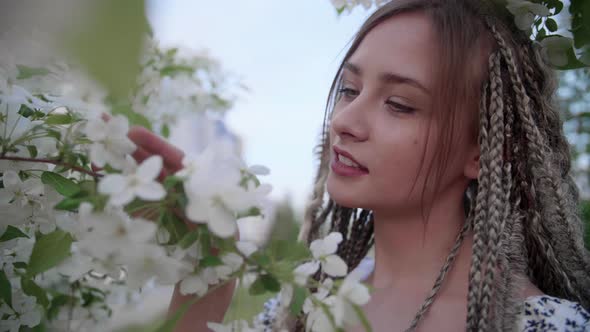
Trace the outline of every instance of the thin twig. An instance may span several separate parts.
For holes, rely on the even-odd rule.
[[[0,160],[7,160],[21,162],[35,162],[51,164],[58,166],[62,166],[70,168],[78,172],[86,174],[91,176],[95,178],[99,178],[104,175],[91,171],[87,170],[81,167],[62,162],[56,160],[44,159],[28,158],[20,157],[4,156],[0,156]]]

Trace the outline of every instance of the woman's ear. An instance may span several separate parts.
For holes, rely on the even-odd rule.
[[[480,150],[478,144],[474,144],[474,146],[469,149],[464,169],[464,174],[467,178],[472,179],[477,179],[479,172]]]

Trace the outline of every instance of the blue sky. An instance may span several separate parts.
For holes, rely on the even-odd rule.
[[[166,46],[182,46],[197,50],[208,49],[210,54],[219,60],[224,68],[240,76],[250,92],[242,97],[227,116],[228,127],[243,138],[245,157],[248,163],[263,164],[271,168],[271,175],[265,179],[275,187],[273,197],[280,198],[290,192],[293,202],[300,207],[304,204],[312,184],[316,165],[312,152],[320,132],[326,97],[338,64],[355,32],[369,12],[359,8],[348,14],[338,17],[329,0],[309,0],[287,1],[265,0],[231,1],[177,0],[154,0],[149,2],[148,14],[157,38]]]

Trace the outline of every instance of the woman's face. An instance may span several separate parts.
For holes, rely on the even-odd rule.
[[[418,13],[404,13],[382,22],[367,34],[356,50],[344,65],[340,95],[332,114],[330,124],[331,159],[330,172],[327,181],[327,188],[331,198],[341,205],[375,210],[386,209],[402,213],[407,209],[414,210],[420,206],[422,193],[426,183],[426,198],[432,186],[432,178],[427,183],[428,167],[431,163],[439,134],[433,113],[437,112],[436,105],[432,106],[432,91],[435,83],[433,76],[437,46],[436,38],[429,20],[425,15]],[[451,158],[446,172],[440,183],[441,188],[461,182],[466,186],[468,180],[464,170],[469,151],[475,143],[464,140],[453,144],[452,149],[459,158]],[[348,153],[361,167],[346,167],[351,163],[339,155]]]

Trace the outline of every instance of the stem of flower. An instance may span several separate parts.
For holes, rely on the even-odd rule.
[[[0,155],[0,160],[7,160],[21,162],[35,162],[51,164],[59,166],[64,166],[72,169],[78,172],[86,174],[91,176],[95,178],[99,178],[104,175],[91,171],[87,170],[81,167],[62,162],[58,161],[59,160],[43,159],[29,158],[9,156]]]

